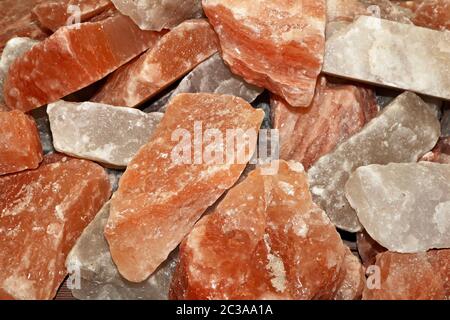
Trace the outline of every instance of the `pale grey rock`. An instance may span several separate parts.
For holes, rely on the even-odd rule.
[[[150,104],[149,106],[142,110],[146,113],[157,112],[162,112],[164,113],[166,108],[165,107],[166,105],[169,101],[171,97],[174,90],[170,90],[170,91],[166,93],[155,101]]]
[[[366,16],[362,16],[350,25],[334,33],[326,42],[326,50],[323,71],[328,74],[357,80],[385,86],[408,90],[444,99],[450,99],[450,32],[443,32]]]
[[[107,171],[111,186],[112,192],[113,192],[117,191],[120,180],[124,172],[123,170],[119,170],[107,168],[106,171]]]
[[[103,232],[109,216],[109,201],[96,216],[96,217],[84,231],[69,254],[66,261],[66,266],[74,281],[71,282],[73,286],[71,290],[74,297],[84,300],[134,300],[138,299],[143,300],[167,300],[172,276],[178,261],[178,256],[177,252],[173,252],[169,257],[150,278],[141,283],[131,283],[122,278],[112,260],[109,250],[108,243],[104,237]]]
[[[411,253],[424,252],[430,249],[450,248],[450,165],[425,162],[418,163],[393,163],[386,165],[371,165],[358,168],[349,178],[345,186],[347,200],[356,211],[360,221],[370,236],[383,246],[391,251],[403,253]]]
[[[434,147],[440,135],[440,125],[432,108],[416,95],[407,91],[398,97],[375,118],[368,123],[362,130],[341,144],[332,152],[320,158],[308,171],[312,195],[315,202],[325,210],[334,224],[341,229],[352,232],[362,231],[361,225],[354,210],[349,204],[345,196],[344,187],[351,173],[359,167],[371,164],[385,164],[393,162],[415,162],[423,155]]]
[[[46,111],[48,106],[44,106],[37,109],[30,111],[30,115],[34,118],[36,124],[39,132],[41,144],[43,149],[43,153],[46,154],[51,153],[56,151],[53,146],[53,142],[49,119]]]
[[[112,106],[89,102],[75,103],[59,101],[48,105],[47,112],[49,116],[51,129],[53,136],[54,146],[57,151],[73,156],[91,160],[117,167],[126,167],[140,148],[147,143],[151,135],[163,117],[163,113],[145,113],[136,109]]]

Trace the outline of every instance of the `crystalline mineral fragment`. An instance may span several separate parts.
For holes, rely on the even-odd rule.
[[[354,210],[349,204],[345,196],[344,187],[351,173],[359,167],[371,164],[386,164],[392,162],[415,162],[435,145],[440,133],[440,126],[432,108],[416,95],[408,91],[398,97],[375,118],[371,121],[360,131],[342,143],[332,152],[320,158],[308,171],[314,200],[319,205],[325,210],[335,225],[340,228],[352,232],[361,231],[361,225]]]
[[[85,23],[76,26],[60,28],[57,32],[44,41],[35,46],[23,56],[15,61],[11,67],[5,83],[4,92],[6,103],[10,108],[27,111],[57,100],[89,85],[102,78],[144,51],[160,38],[160,33],[140,30],[128,17],[119,15],[96,23]]]
[[[150,278],[139,284],[131,283],[122,278],[112,260],[108,245],[103,233],[106,224],[109,216],[110,206],[108,202],[100,211],[92,222],[83,232],[66,259],[66,266],[69,271],[80,277],[80,282],[78,288],[74,287],[72,293],[76,298],[84,300],[101,299],[134,299],[167,300],[171,278],[177,262],[177,252],[172,253],[169,257]]]
[[[265,165],[255,170],[243,181],[230,190],[214,211],[202,219],[182,243],[180,250],[180,262],[173,279],[169,297],[176,299],[314,299],[350,298],[360,295],[361,290],[354,290],[355,294],[345,294],[346,288],[352,282],[351,261],[345,261],[345,256],[349,253],[326,214],[312,202],[306,175],[301,165],[296,162],[277,161],[271,164],[278,166],[278,172],[274,175],[265,175]]]
[[[196,222],[210,205],[214,203],[222,194],[236,182],[253,154],[256,144],[257,134],[264,116],[262,111],[253,109],[249,104],[240,98],[225,95],[207,94],[180,94],[172,99],[165,115],[148,144],[142,147],[130,163],[120,182],[119,188],[111,200],[111,212],[105,232],[114,261],[122,275],[130,281],[141,282],[151,275],[191,230]]]
[[[218,40],[214,31],[206,20],[201,19],[184,22],[169,32],[150,50],[139,58],[120,68],[109,77],[106,83],[93,99],[93,101],[103,103],[120,106],[134,107],[139,105],[157,94],[180,78],[202,62],[218,51]]]
[[[155,30],[159,31],[163,29],[171,29],[186,20],[196,18],[201,18],[203,15],[201,0],[185,0],[181,1],[177,0],[143,0],[139,1],[119,0],[111,0],[120,12],[131,17],[136,24],[143,30]]]
[[[36,123],[39,132],[40,140],[42,145],[43,153],[46,154],[57,151],[53,147],[53,142],[49,119],[46,110],[47,106],[31,110],[30,114],[34,119]]]
[[[448,75],[450,71],[450,33],[437,31],[419,27],[380,19],[372,17],[361,16],[355,22],[332,35],[326,42],[326,51],[323,71],[328,74],[362,81],[385,86],[408,90],[444,99],[450,99],[450,79]]]
[[[42,149],[37,128],[35,123],[31,117],[19,111],[4,112],[0,110],[0,175],[22,171],[28,169],[34,169],[38,167],[43,158],[42,153]]]
[[[46,156],[40,168],[0,178],[0,299],[50,299],[54,297],[58,288],[66,276],[65,259],[78,237],[110,196],[109,182],[104,170],[92,162],[67,158],[59,155]]]
[[[48,105],[47,112],[49,116],[55,149],[60,152],[80,158],[92,160],[117,167],[126,167],[139,149],[149,141],[151,135],[163,117],[163,113],[145,113],[136,109],[112,106],[89,102],[75,103],[59,101]]]
[[[450,30],[450,0],[415,0],[413,1],[394,1],[399,5],[412,10],[413,12],[413,17],[412,19],[413,23],[419,26],[430,28],[438,30]]]
[[[363,300],[446,300],[450,299],[450,286],[449,282],[450,274],[450,249],[444,250],[433,250],[426,253],[406,254],[387,252],[379,254],[376,259],[376,266],[378,266],[381,274],[380,284],[380,288],[373,288],[365,287],[363,294]]]
[[[276,96],[272,96],[271,103],[272,121],[275,129],[279,129],[280,139],[280,158],[286,160],[295,160],[301,162],[304,166],[308,170],[317,159],[333,150],[337,144],[342,142],[357,132],[370,120],[377,115],[378,109],[373,92],[367,88],[350,85],[338,85],[327,83],[325,78],[321,78],[316,89],[315,97],[310,107],[306,108],[294,108],[290,106],[282,99]]]
[[[248,82],[267,89],[272,92],[282,97],[291,105],[295,107],[307,107],[313,99],[317,77],[321,71],[324,51],[326,15],[325,0],[313,0],[278,1],[264,0],[259,1],[245,0],[203,0],[203,6],[206,14],[218,34],[222,50],[222,56],[233,72],[241,76]]]
[[[432,163],[428,162],[419,163],[393,163],[386,165],[371,165],[358,168],[349,178],[346,184],[346,196],[351,206],[356,210],[359,220],[372,238],[390,251],[405,253],[421,252],[436,248],[450,248],[450,165]]]
[[[450,137],[450,106],[448,106],[448,107],[444,109],[442,116],[441,123],[441,136],[444,137]]]
[[[364,229],[364,231],[357,233],[357,244],[358,252],[363,264],[367,267],[374,264],[377,254],[387,251],[387,249],[382,246],[373,239],[372,239],[368,233]]]
[[[427,161],[445,164],[450,164],[450,137],[445,137],[447,138],[441,138],[435,148],[431,151],[424,155],[421,159],[423,161]]]

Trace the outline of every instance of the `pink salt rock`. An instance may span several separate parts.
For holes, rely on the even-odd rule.
[[[23,56],[16,60],[10,68],[4,87],[5,101],[10,108],[27,111],[57,100],[89,85],[102,78],[141,53],[154,44],[161,37],[161,33],[140,30],[128,17],[119,15],[96,23],[85,23],[76,26],[60,28],[57,32],[47,39],[34,47]]]
[[[219,47],[217,37],[207,20],[200,19],[187,21],[170,31],[158,42],[156,46],[140,57],[113,73],[108,79],[105,85],[95,96],[92,100],[101,103],[120,106],[136,107],[157,94],[193,69],[199,64],[217,52]]]
[[[219,36],[223,57],[234,73],[243,77],[247,82],[267,89],[277,95],[281,96],[291,105],[295,107],[308,107],[312,101],[318,76],[322,68],[325,43],[326,8],[324,0],[275,1],[267,0],[254,1],[250,0],[203,0],[204,10]]]
[[[375,263],[377,254],[387,251],[387,249],[382,246],[373,239],[370,236],[365,230],[357,234],[357,244],[358,252],[364,266],[367,267]]]
[[[52,299],[66,276],[65,259],[78,237],[110,196],[110,187],[108,178],[103,168],[91,162],[53,155],[37,169],[6,176],[0,178],[0,299]]]
[[[450,299],[450,249],[444,249],[440,250],[433,250],[426,253],[404,254],[391,252],[387,252],[377,255],[376,264],[379,268],[381,275],[380,288],[365,288],[363,294],[363,299],[368,300],[446,300]]]
[[[309,108],[294,108],[288,105],[284,100],[277,96],[272,96],[271,101],[272,122],[275,129],[279,129],[280,143],[280,158],[286,160],[295,160],[301,162],[308,170],[315,161],[332,150],[339,144],[357,132],[369,121],[377,115],[378,109],[373,91],[360,86],[328,83],[323,76],[318,83],[314,100]]]
[[[421,161],[426,161],[439,163],[444,164],[450,164],[450,137],[444,137],[446,138],[441,138],[434,149],[426,154],[422,157]]]
[[[307,299],[352,299],[361,295],[363,275],[361,265],[344,244],[326,214],[312,202],[307,177],[301,165],[297,162],[274,161],[270,166],[276,165],[279,171],[273,175],[265,175],[266,165],[255,170],[243,181],[230,190],[214,211],[202,219],[182,243],[180,249],[180,261],[171,284],[170,297],[174,299]]]
[[[32,11],[37,17],[41,25],[48,29],[55,31],[59,28],[67,25],[69,21],[74,25],[75,20],[71,21],[71,15],[78,19],[79,17],[79,22],[84,22],[113,7],[113,5],[110,0],[57,0],[53,1],[45,1],[34,7]]]
[[[0,111],[0,175],[22,171],[28,169],[34,169],[38,167],[43,158],[43,153],[38,130],[34,120],[29,116],[19,111],[3,112]]]
[[[415,25],[438,30],[450,30],[450,0],[417,0],[413,1],[394,1],[401,6],[411,9],[413,12],[413,16],[412,20]]]
[[[241,98],[226,95],[206,94],[179,94],[170,101],[166,114],[153,134],[149,143],[142,147],[130,163],[121,179],[118,190],[112,198],[110,216],[104,232],[110,247],[112,257],[120,272],[128,281],[141,282],[148,278],[178,245],[205,211],[210,206],[228,189],[236,182],[255,151],[258,131],[264,117],[264,112],[253,108]],[[246,132],[249,141],[247,143],[229,134],[235,130]],[[231,143],[224,143],[225,136]],[[202,144],[200,135],[205,137]],[[243,147],[249,152],[241,152]]]

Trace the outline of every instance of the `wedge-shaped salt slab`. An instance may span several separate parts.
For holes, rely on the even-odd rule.
[[[440,134],[440,125],[432,108],[416,95],[409,92],[405,92],[397,98],[359,132],[341,144],[332,152],[319,159],[310,169],[308,173],[315,202],[325,210],[335,225],[342,229],[353,232],[361,231],[361,225],[354,210],[349,204],[345,196],[344,187],[351,173],[359,167],[371,164],[385,164],[393,162],[416,162],[420,157],[433,148],[437,141]]]
[[[426,251],[430,249],[450,248],[450,165],[426,162],[402,164],[393,163],[388,165],[371,165],[358,168],[350,177],[346,184],[346,196],[351,206],[356,210],[359,220],[372,238],[390,251],[405,253],[412,253]]]
[[[178,261],[176,252],[172,253],[168,258],[148,280],[138,284],[131,283],[122,278],[112,260],[108,244],[104,236],[103,232],[109,216],[110,206],[108,202],[100,211],[92,222],[82,233],[77,242],[69,254],[66,261],[66,266],[69,272],[73,274],[75,281],[71,282],[72,293],[77,299],[88,300],[123,300],[127,299],[134,300],[138,299],[153,300],[168,300],[169,287],[172,275]]]
[[[98,165],[88,161],[73,159],[54,154],[46,157],[38,169],[7,176],[0,178],[0,299],[52,299],[66,276],[65,260],[67,255],[79,236],[110,196],[110,185],[104,169]]]
[[[201,0],[142,0],[138,1],[120,0],[112,0],[117,9],[125,15],[130,16],[139,27],[144,30],[155,30],[159,31],[163,29],[171,29],[185,20],[196,18],[201,18],[203,14]]]
[[[183,242],[180,248],[180,263],[176,271],[171,288],[170,297],[176,299],[231,299],[353,299],[361,296],[363,279],[362,266],[356,257],[352,257],[350,250],[346,248],[326,214],[312,202],[306,174],[298,162],[275,161],[268,166],[278,167],[277,174],[266,175],[267,165],[259,168],[249,174],[247,178],[230,190],[214,211],[201,220]]]
[[[445,99],[450,99],[450,40],[450,33],[433,30],[371,17],[362,16],[352,24],[335,33],[326,41],[326,51],[323,71],[328,74],[416,92]]]
[[[145,113],[139,110],[129,108],[112,106],[90,102],[74,103],[59,101],[48,105],[47,112],[49,116],[55,149],[60,152],[77,157],[92,160],[114,166],[121,167],[126,167],[139,149],[149,141],[151,135],[163,117],[163,113]]]
[[[202,62],[218,51],[218,40],[214,31],[206,20],[200,19],[187,21],[173,29],[160,40],[157,45],[139,58],[129,63],[112,74],[99,92],[94,96],[93,101],[120,106],[134,107],[139,105],[154,96],[190,71]]]
[[[34,47],[22,57],[16,60],[10,68],[4,87],[5,101],[10,108],[27,111],[57,100],[67,95],[85,87],[102,78],[150,47],[161,37],[160,33],[140,30],[128,17],[118,15],[96,23],[85,23],[69,27],[63,27],[47,39]]]
[[[191,230],[198,219],[222,194],[236,182],[255,151],[258,131],[265,114],[260,110],[255,110],[243,99],[227,95],[205,94],[180,94],[172,99],[165,115],[148,144],[142,147],[130,163],[121,179],[118,190],[112,198],[110,216],[105,232],[114,261],[122,275],[127,279],[134,282],[140,282],[148,278],[178,245]]]

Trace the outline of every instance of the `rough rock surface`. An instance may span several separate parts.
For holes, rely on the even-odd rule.
[[[108,202],[100,211],[90,225],[86,228],[69,254],[66,261],[66,265],[67,269],[72,271],[72,275],[80,277],[80,283],[73,283],[75,286],[71,289],[72,293],[77,299],[88,300],[129,300],[141,299],[150,300],[167,300],[171,278],[177,263],[177,252],[172,253],[169,257],[151,277],[142,283],[131,283],[122,278],[112,260],[108,244],[104,236],[103,232],[109,216],[110,206]]]
[[[418,163],[393,163],[386,165],[371,165],[358,168],[349,178],[345,187],[347,199],[352,207],[356,210],[359,220],[371,237],[390,251],[405,253],[423,252],[431,249],[450,248],[450,165],[425,162]]]
[[[395,1],[399,5],[411,9],[413,12],[413,17],[412,19],[413,23],[419,26],[430,28],[438,30],[450,30],[450,0],[415,0],[413,1]]]
[[[427,161],[445,164],[450,164],[450,137],[446,137],[448,138],[441,138],[435,148],[431,151],[424,155],[421,159],[423,161]]]
[[[324,66],[323,71],[328,74],[401,89],[408,90],[444,99],[450,99],[450,79],[448,75],[450,71],[450,33],[438,31],[380,19],[372,17],[361,16],[354,23],[336,32],[327,40]]]
[[[332,152],[319,159],[310,169],[308,173],[315,202],[323,208],[336,226],[347,231],[356,232],[361,230],[361,225],[358,220],[356,213],[345,198],[344,186],[352,172],[359,167],[371,164],[386,164],[392,162],[416,162],[420,157],[433,148],[437,141],[440,133],[440,126],[432,108],[416,95],[408,91],[398,97],[375,118],[371,121],[360,131],[342,143]]]
[[[282,97],[291,105],[295,107],[307,107],[313,99],[317,79],[322,67],[324,51],[326,16],[326,7],[325,0],[274,1],[268,0],[255,1],[251,0],[203,0],[203,5],[205,12],[219,37],[222,50],[222,56],[233,72],[241,76],[248,82],[266,89]]]
[[[89,85],[102,78],[135,57],[148,48],[160,38],[160,33],[140,30],[128,17],[119,15],[96,23],[86,23],[76,26],[61,28],[49,38],[35,46],[23,56],[15,61],[10,68],[4,89],[5,101],[10,108],[27,111],[57,100]]]
[[[207,94],[180,94],[173,98],[162,121],[154,133],[150,142],[140,149],[129,165],[120,182],[119,188],[111,200],[111,212],[105,232],[111,251],[113,259],[122,275],[130,281],[141,282],[151,275],[191,230],[196,222],[210,205],[214,203],[222,194],[236,182],[253,154],[256,146],[257,134],[264,116],[262,111],[253,109],[249,104],[240,98],[225,95]],[[229,135],[228,131],[238,129],[248,132],[246,141]],[[225,138],[232,142],[231,146],[224,143]]]
[[[150,50],[139,58],[120,68],[109,77],[106,83],[93,99],[93,101],[103,103],[120,106],[134,107],[139,105],[157,94],[183,76],[212,55],[217,52],[219,47],[217,37],[214,31],[206,20],[201,19],[187,21],[173,29],[168,33]]]
[[[346,256],[351,253],[345,246],[326,214],[312,202],[306,175],[301,165],[297,162],[277,161],[278,173],[274,175],[265,175],[263,167],[256,169],[246,179],[229,191],[225,197],[211,214],[204,217],[182,243],[180,250],[180,262],[173,279],[169,297],[176,299],[305,299],[353,298],[363,292],[360,284],[363,278],[359,261]],[[353,271],[353,262],[356,262],[358,273]],[[353,283],[357,283],[357,290],[353,290]]]
[[[374,264],[376,260],[376,256],[380,253],[387,251],[387,249],[382,246],[373,239],[370,236],[365,230],[357,234],[357,244],[358,252],[364,266],[367,267]]]
[[[203,15],[201,0],[185,0],[181,1],[177,0],[142,0],[138,1],[120,0],[112,0],[115,6],[124,14],[131,17],[136,24],[143,30],[154,30],[159,31],[163,29],[172,29],[185,20],[197,18],[201,18]]]
[[[55,149],[60,152],[80,158],[92,160],[117,167],[126,167],[139,149],[149,141],[151,135],[163,117],[163,113],[145,113],[136,109],[112,106],[89,102],[75,103],[59,101],[48,105],[47,112],[49,116]]]
[[[444,250],[433,250],[426,253],[404,254],[389,252],[382,253],[377,256],[376,265],[380,268],[381,274],[381,287],[378,289],[370,289],[366,287],[363,294],[363,299],[368,300],[446,300],[450,299],[450,249]]]
[[[39,138],[39,134],[35,123],[31,117],[19,111],[4,112],[0,111],[0,175],[22,171],[28,169],[34,169],[38,167],[43,158],[42,151],[42,147]]]
[[[315,97],[310,107],[306,108],[293,108],[280,98],[272,95],[271,103],[272,121],[274,128],[279,130],[280,138],[280,158],[286,160],[295,160],[301,162],[307,170],[322,156],[330,152],[339,144],[360,130],[366,123],[377,115],[378,109],[373,92],[367,88],[351,85],[343,85],[328,83],[325,78],[321,78],[316,89]]]
[[[83,230],[110,196],[110,186],[107,176],[101,167],[91,162],[63,157],[59,155],[46,156],[41,166],[37,169],[0,178],[0,299],[50,299],[54,297],[58,288],[67,274],[64,264],[66,256]]]

